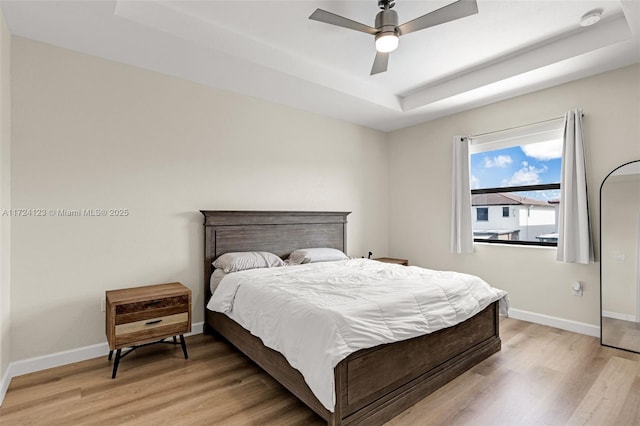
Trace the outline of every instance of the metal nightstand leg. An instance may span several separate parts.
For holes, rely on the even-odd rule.
[[[183,335],[181,333],[180,337],[180,341],[182,349],[184,354],[184,358],[187,359],[188,359],[188,357],[186,345],[185,340]],[[174,338],[175,340],[175,335]]]
[[[114,363],[112,375],[112,380],[116,377],[118,366],[121,359],[135,350],[142,347],[162,343],[175,345],[179,344],[177,342],[176,336],[173,336],[173,341],[165,341],[164,339],[154,342],[146,343],[139,345],[132,346],[123,354],[121,349],[116,349],[116,357]],[[180,343],[185,359],[188,359],[188,355],[187,351],[186,342],[183,334],[179,335],[180,339]],[[111,361],[113,353],[113,350],[110,350],[108,360]]]
[[[116,357],[114,363],[112,375],[112,379],[115,379],[117,372],[118,367],[121,356],[121,349],[117,349],[116,353]],[[111,359],[111,357],[112,351],[110,351],[109,359]]]

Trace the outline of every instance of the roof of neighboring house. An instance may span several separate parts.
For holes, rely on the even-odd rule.
[[[492,193],[488,194],[472,194],[472,206],[495,206],[518,205],[549,206],[551,205],[549,202],[522,196],[519,196],[512,193]]]

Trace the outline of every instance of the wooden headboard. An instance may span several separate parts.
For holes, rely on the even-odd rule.
[[[250,251],[267,251],[286,259],[290,253],[297,249],[303,248],[326,247],[335,248],[345,252],[347,247],[346,237],[347,216],[350,212],[274,211],[200,211],[204,216],[205,242],[204,253],[204,292],[206,305],[211,295],[210,288],[210,278],[212,271],[212,262],[219,256],[227,252]]]

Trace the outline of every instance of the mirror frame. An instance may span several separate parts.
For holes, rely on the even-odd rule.
[[[602,203],[602,190],[608,178],[618,170],[630,164],[636,163],[640,163],[640,159],[636,160],[633,160],[620,165],[607,174],[600,185],[599,196],[599,235],[600,239],[599,243],[600,271],[600,342],[601,346],[609,347],[633,353],[640,353],[640,352],[603,343],[603,318],[602,314],[603,310],[603,288],[602,284],[603,280],[602,269],[603,271],[602,262],[603,257],[602,254],[602,210],[603,212]]]

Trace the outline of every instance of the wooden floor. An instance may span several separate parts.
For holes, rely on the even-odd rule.
[[[623,348],[633,351],[640,352],[640,323],[604,317],[602,319],[603,341],[604,344],[616,347]]]
[[[14,378],[0,410],[0,424],[7,425],[214,425],[321,425],[323,421],[273,380],[225,342],[211,336],[197,335],[187,338],[190,360],[183,360],[180,346],[156,345],[139,349],[121,362],[116,380],[111,379],[111,365],[105,357]],[[640,355],[600,346],[598,339],[511,319],[501,318],[502,350],[393,419],[389,425],[640,425]]]

